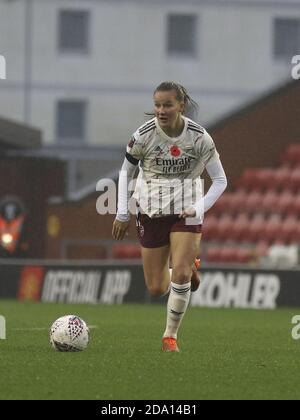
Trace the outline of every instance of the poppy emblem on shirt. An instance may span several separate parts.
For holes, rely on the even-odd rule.
[[[170,149],[171,154],[173,157],[177,157],[181,155],[181,150],[177,147],[179,146],[173,145]]]

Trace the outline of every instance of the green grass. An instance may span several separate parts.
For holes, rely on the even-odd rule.
[[[182,399],[300,399],[299,374],[300,342],[291,338],[291,316],[300,313],[300,309],[266,311],[189,308],[180,331],[179,342],[181,353],[162,353],[160,349],[165,320],[165,307],[158,305],[122,305],[118,306],[23,303],[0,301],[0,313],[6,317],[7,340],[0,340],[0,399],[72,399],[125,400]],[[51,349],[48,338],[48,328],[55,319],[69,313],[79,314],[88,324],[98,326],[91,331],[91,341],[87,349],[80,353],[58,353]]]

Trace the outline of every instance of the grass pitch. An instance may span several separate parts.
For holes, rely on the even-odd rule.
[[[189,308],[180,331],[179,340],[180,353],[161,353],[161,337],[165,324],[165,307],[158,305],[122,305],[118,306],[49,304],[0,301],[0,314],[6,317],[7,340],[0,340],[0,399],[44,399],[145,400],[165,399],[174,400],[231,399],[300,399],[299,375],[300,341],[293,340],[291,335],[293,315],[300,314],[300,308],[292,310],[260,311],[246,310]],[[49,345],[48,330],[54,319],[70,313],[79,315],[90,325],[97,326],[91,330],[91,341],[87,349],[80,353],[57,353]]]

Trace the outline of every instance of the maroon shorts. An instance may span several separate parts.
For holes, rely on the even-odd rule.
[[[138,213],[136,220],[137,231],[138,237],[142,247],[147,248],[155,248],[164,246],[170,244],[170,232],[182,232],[201,233],[202,229],[202,225],[186,225],[185,219],[181,218],[177,215],[171,215],[159,217],[151,218],[145,214]]]

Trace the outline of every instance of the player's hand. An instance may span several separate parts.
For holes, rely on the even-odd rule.
[[[130,220],[126,222],[122,222],[116,219],[115,220],[113,224],[112,233],[113,238],[117,240],[123,240],[124,237],[130,225]]]
[[[196,212],[195,208],[191,207],[192,208],[189,208],[185,210],[181,213],[179,214],[179,218],[183,218],[194,217],[196,216]]]

